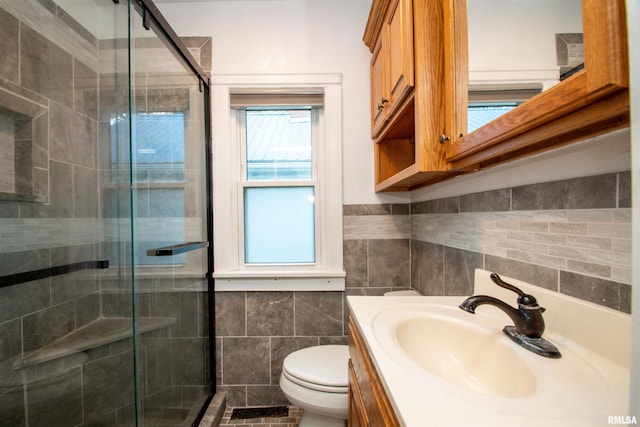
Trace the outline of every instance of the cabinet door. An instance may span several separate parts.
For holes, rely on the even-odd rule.
[[[351,427],[369,427],[370,425],[366,412],[362,395],[355,374],[355,373],[351,359],[349,362],[349,393],[348,426]]]
[[[388,70],[389,74],[387,79],[389,87],[387,97],[389,102],[385,112],[387,117],[393,114],[404,98],[414,86],[413,10],[411,0],[394,0],[391,5],[387,16],[385,28],[388,45]]]
[[[349,365],[350,399],[349,407],[350,411],[350,425],[361,425],[377,427],[399,427],[400,425],[396,417],[386,393],[361,336],[351,318],[349,324],[349,343],[350,361]]]
[[[372,137],[375,138],[377,136],[385,122],[386,115],[385,110],[385,106],[388,101],[385,97],[387,91],[385,82],[386,72],[386,68],[385,47],[383,41],[385,37],[380,37],[373,51],[370,64],[371,78],[371,107],[372,129]]]

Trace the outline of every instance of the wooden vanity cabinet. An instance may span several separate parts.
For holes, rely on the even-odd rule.
[[[349,318],[349,350],[350,354],[349,369],[349,408],[348,423],[349,427],[395,427],[400,425],[395,415],[371,358],[360,334],[352,318]]]
[[[445,35],[445,20],[453,18],[447,11],[456,0],[373,0],[363,40],[371,51],[371,106],[372,136],[374,140],[375,191],[402,191],[444,178],[453,172],[446,162],[446,145],[440,140],[441,135],[455,133],[446,129],[454,122],[445,117],[452,94],[448,81],[454,74],[445,72],[447,65],[454,61],[446,57],[453,52]]]

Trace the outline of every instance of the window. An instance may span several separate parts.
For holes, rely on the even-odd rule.
[[[125,114],[113,114],[110,120],[111,178],[114,184],[128,183],[132,178],[135,196],[137,223],[137,235],[135,253],[137,266],[183,266],[186,262],[186,256],[181,254],[170,257],[149,256],[146,250],[185,242],[187,233],[185,194],[188,184],[185,178],[185,113],[181,111],[156,111],[145,113],[135,113],[132,118],[135,134],[130,152],[128,144],[129,138],[123,134],[129,134],[129,116]],[[157,232],[158,223],[157,218],[161,218],[162,226],[162,233]],[[128,193],[115,192],[121,196],[128,197]]]
[[[516,107],[528,99],[540,93],[542,89],[542,85],[537,83],[517,84],[472,84],[469,86],[468,101],[468,113],[467,134],[481,127]]]
[[[519,102],[468,102],[468,115],[467,132],[469,133],[481,127],[511,110],[520,104]]]
[[[313,148],[317,143],[312,133],[318,124],[318,111],[307,107],[291,109],[261,107],[257,109],[235,109],[241,132],[242,155],[241,162],[244,169],[241,180],[244,217],[244,263],[249,264],[295,264],[315,262],[315,174],[313,163]]]
[[[276,76],[215,76],[213,83],[214,250],[216,290],[344,290],[344,275],[342,260],[342,215],[341,114],[340,77],[336,75],[280,75]]]

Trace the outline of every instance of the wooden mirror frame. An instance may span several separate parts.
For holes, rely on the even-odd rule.
[[[449,105],[447,132],[451,137],[447,151],[447,161],[452,170],[479,170],[497,164],[543,151],[620,128],[629,126],[628,61],[626,19],[624,0],[582,0],[585,68],[570,77],[520,105],[514,109],[471,133],[464,135],[455,128],[466,129],[468,79],[467,50],[467,15],[466,0],[452,0],[448,11],[457,25],[444,37],[452,49],[447,70],[453,70],[446,77],[446,89],[454,101]]]

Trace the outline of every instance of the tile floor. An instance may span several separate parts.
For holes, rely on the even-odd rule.
[[[233,408],[227,407],[225,411],[220,424],[219,427],[240,427],[238,426],[247,427],[297,427],[303,411],[297,407],[289,406],[289,416],[280,418],[278,417],[241,419],[230,420]]]

